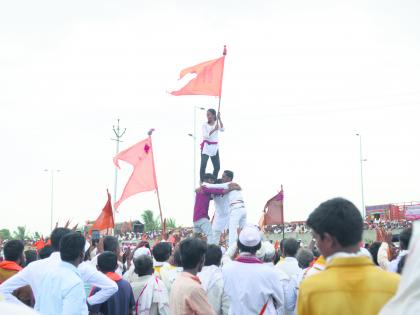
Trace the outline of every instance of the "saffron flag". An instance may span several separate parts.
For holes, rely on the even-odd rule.
[[[283,185],[281,191],[272,198],[268,200],[264,208],[262,217],[260,219],[259,224],[261,229],[267,225],[275,225],[284,224],[284,220],[283,205],[284,198]]]
[[[90,236],[91,235],[93,230],[100,230],[98,231],[104,230],[110,228],[114,228],[114,223],[113,212],[111,202],[111,197],[108,191],[107,189],[107,191],[108,199],[98,218],[95,221],[91,227],[89,231]]]
[[[124,161],[132,165],[133,169],[132,173],[127,183],[119,200],[115,204],[115,209],[117,209],[124,200],[138,193],[156,190],[157,188],[157,184],[155,170],[151,137],[149,136],[148,138],[119,153],[119,154],[115,156],[113,160],[115,165],[120,169],[119,162],[120,160]]]
[[[204,62],[185,69],[181,71],[179,80],[181,80],[185,75],[190,74],[196,74],[196,77],[192,79],[183,87],[180,90],[171,92],[171,94],[176,96],[185,95],[203,95],[216,96],[221,97],[225,55],[226,55],[226,46],[225,46],[222,57],[220,58]]]

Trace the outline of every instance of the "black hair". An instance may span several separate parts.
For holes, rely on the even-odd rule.
[[[153,274],[153,260],[150,256],[146,255],[141,255],[134,260],[135,272],[138,276],[143,276]]]
[[[70,232],[62,237],[60,243],[60,255],[62,260],[66,262],[74,262],[78,257],[83,256],[84,252],[85,243],[85,239],[80,233],[76,232]]]
[[[182,266],[185,269],[191,269],[196,268],[203,259],[206,253],[207,246],[205,242],[200,239],[196,238],[186,238],[181,242],[179,247],[180,251]]]
[[[40,259],[44,259],[50,257],[50,256],[54,251],[53,247],[51,245],[47,245],[40,250],[38,254]]]
[[[152,252],[154,259],[159,262],[164,262],[168,261],[168,260],[171,255],[172,251],[172,247],[170,243],[166,242],[160,242],[153,247]]]
[[[280,251],[276,251],[274,256],[273,258],[273,262],[275,266],[280,260],[281,256],[281,255]]]
[[[379,266],[379,264],[377,258],[378,258],[377,255],[380,247],[382,243],[380,242],[373,242],[368,249],[372,256],[374,264],[378,266]]]
[[[305,269],[309,267],[314,258],[314,257],[313,253],[309,250],[305,249],[299,249],[297,253],[296,258],[298,261],[299,267],[303,269]]]
[[[321,254],[318,248],[316,246],[312,249],[312,253],[315,258],[317,258],[321,256]]]
[[[284,244],[284,252],[285,256],[290,257],[295,257],[298,251],[300,246],[298,241],[296,239],[292,238],[287,238],[289,239],[285,239]]]
[[[23,253],[25,254],[25,258],[26,266],[30,264],[30,263],[35,261],[38,260],[38,255],[36,250],[27,250]]]
[[[233,172],[229,170],[225,170],[224,173],[226,177],[227,175],[227,177],[231,179],[229,180],[233,180],[234,176],[234,173]]]
[[[174,253],[174,263],[176,267],[182,267],[182,263],[181,256],[179,248],[177,248]]]
[[[103,240],[103,245],[104,251],[108,251],[116,253],[119,247],[119,243],[117,238],[113,236],[105,236]]]
[[[223,256],[220,246],[212,244],[213,245],[208,245],[205,257],[205,266],[209,266],[213,265],[220,266],[221,262],[222,254]]]
[[[251,247],[243,245],[238,239],[237,244],[238,248],[240,252],[247,252],[252,254],[256,254],[256,253],[261,247],[261,242],[260,242],[255,246]]]
[[[363,219],[357,207],[351,202],[343,198],[334,198],[320,204],[309,216],[306,224],[317,233],[323,240],[325,232],[336,238],[337,242],[344,247],[357,245],[362,240],[363,224]]]
[[[118,266],[118,260],[117,255],[113,252],[109,251],[105,251],[98,256],[97,265],[99,270],[104,273],[110,272],[114,272],[117,268]]]
[[[7,242],[6,243],[4,247],[4,256],[5,260],[12,261],[16,262],[17,261],[22,257],[24,248],[24,244],[22,241],[18,240],[11,240]]]
[[[203,176],[203,181],[205,182],[209,182],[211,180],[216,181],[216,177],[212,174],[208,173]]]
[[[412,233],[412,228],[406,228],[401,232],[399,236],[400,248],[402,250],[407,250],[409,246]]]
[[[59,251],[61,238],[65,235],[70,233],[71,231],[70,229],[66,228],[55,228],[52,232],[50,237],[51,241],[51,244],[54,250],[55,251]]]
[[[207,111],[211,113],[212,115],[217,116],[216,110],[212,108],[208,109]]]
[[[397,272],[398,274],[402,274],[402,272],[406,263],[407,257],[409,255],[404,255],[404,257],[403,255],[398,263],[397,268]]]

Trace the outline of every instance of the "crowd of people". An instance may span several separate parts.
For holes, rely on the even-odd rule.
[[[28,262],[23,242],[18,240],[9,240],[4,247],[4,259],[0,264],[0,314],[154,314],[171,315],[192,314],[266,314],[326,314],[390,314],[390,309],[407,308],[406,304],[398,300],[399,274],[419,256],[407,255],[412,237],[411,227],[402,231],[396,244],[388,238],[372,244],[366,249],[362,244],[363,221],[358,209],[349,201],[339,198],[324,202],[310,214],[306,224],[312,231],[314,239],[309,245],[303,245],[295,238],[287,238],[277,243],[264,240],[264,236],[257,226],[245,223],[233,244],[221,246],[216,242],[195,236],[179,238],[174,243],[163,240],[155,244],[140,240],[135,248],[126,256],[117,237],[104,235],[95,247],[82,234],[66,228],[56,228],[50,236],[51,244],[34,253],[34,257]],[[401,281],[400,289],[405,287]]]

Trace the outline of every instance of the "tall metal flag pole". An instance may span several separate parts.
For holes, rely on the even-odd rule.
[[[358,133],[358,134],[355,135],[359,137],[359,143],[360,163],[360,169],[361,189],[361,200],[362,206],[361,213],[362,211],[363,220],[365,220],[366,212],[364,196],[364,189],[363,170],[363,162],[367,161],[367,160],[363,158],[362,147],[362,135]]]
[[[112,139],[110,140],[116,141],[116,155],[118,155],[119,151],[119,145],[121,141],[122,143],[121,139],[125,133],[126,132],[126,128],[125,127],[123,131],[121,131],[120,126],[120,120],[118,117],[117,122],[117,126],[113,125],[113,129],[116,139]],[[116,202],[117,194],[118,173],[118,168],[119,167],[115,166],[114,186],[114,202]],[[114,227],[116,222],[115,217],[115,210],[113,211]]]
[[[218,114],[220,111],[221,104],[222,90],[223,75],[224,71],[224,59],[223,62],[223,70],[221,74],[220,87],[219,103],[218,106]],[[227,54],[227,50],[226,45],[224,45],[223,54],[224,58]]]
[[[285,236],[285,229],[284,214],[284,194],[283,185],[281,185],[281,190],[283,193],[282,209],[282,214],[283,230],[282,237],[284,240]]]
[[[154,129],[150,129],[148,133],[148,134],[150,141],[150,145],[152,148],[151,152],[152,156],[153,166],[153,172],[154,178],[156,185],[156,192],[159,209],[162,229],[164,228],[164,223],[162,211],[161,203],[160,199],[159,190],[157,183],[156,168],[155,170],[154,160],[152,139],[152,135],[155,130]]]

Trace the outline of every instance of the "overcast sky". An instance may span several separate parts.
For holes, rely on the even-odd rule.
[[[46,233],[50,224],[50,177],[43,169],[61,169],[55,180],[54,220],[80,222],[97,217],[106,200],[106,188],[113,192],[114,172],[112,161],[115,151],[112,127],[118,117],[127,130],[120,148],[125,148],[145,138],[148,129],[155,127],[154,144],[157,173],[164,215],[186,225],[192,225],[193,169],[193,141],[187,134],[193,132],[194,106],[215,107],[218,99],[212,97],[172,96],[165,92],[176,84],[180,69],[220,56],[225,43],[228,48],[223,86],[222,114],[227,130],[221,137],[221,168],[235,170],[237,182],[242,186],[250,221],[257,222],[265,202],[285,185],[285,220],[304,220],[317,205],[328,198],[342,196],[361,206],[359,148],[358,132],[363,136],[366,205],[420,200],[420,148],[419,144],[420,84],[420,1],[406,1],[325,1],[247,1],[142,1],[28,1],[2,1],[0,5],[0,137],[2,147],[0,193],[1,227],[13,228],[20,225]],[[121,204],[117,221],[137,219],[145,208],[158,212],[155,193],[143,193]],[[125,163],[119,177],[119,195],[132,169]],[[198,127],[205,121],[205,112],[197,114]]]

